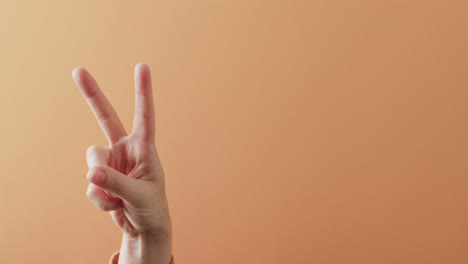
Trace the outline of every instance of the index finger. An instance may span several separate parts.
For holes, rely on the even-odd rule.
[[[127,135],[124,128],[112,106],[100,89],[96,81],[87,70],[80,66],[74,69],[72,73],[73,80],[80,89],[87,101],[95,116],[106,136],[111,144],[116,142],[121,138]]]

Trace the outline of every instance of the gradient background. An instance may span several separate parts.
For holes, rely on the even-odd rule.
[[[127,129],[131,128],[134,107],[133,68],[137,62],[147,62],[152,70],[157,111],[157,144],[167,178],[167,187],[174,227],[174,252],[177,263],[204,264],[275,263],[468,263],[468,1],[373,1],[369,0],[285,1],[245,0],[237,1],[204,0],[194,1],[36,1],[2,0],[0,4],[0,160],[2,172],[0,179],[0,263],[106,263],[111,254],[120,247],[121,234],[108,215],[99,211],[86,198],[86,148],[91,145],[108,145],[105,138],[81,94],[72,81],[71,70],[81,64],[94,75],[119,114]]]

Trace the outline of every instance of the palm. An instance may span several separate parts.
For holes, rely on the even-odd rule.
[[[127,136],[117,142],[110,147],[110,153],[107,165],[135,179],[150,180],[156,175],[151,175],[147,173],[149,171],[142,171],[142,169],[147,169],[149,164],[154,162],[155,158],[157,158],[155,147],[139,140],[139,138],[132,136]]]
[[[108,166],[113,168],[132,178],[143,180],[152,180],[156,175],[157,164],[154,164],[154,158],[150,158],[153,152],[135,138],[127,137],[113,145],[110,150],[110,157]],[[137,210],[133,210],[125,201],[122,201],[122,208],[116,209],[113,213],[113,221],[123,230],[130,232],[136,231],[142,224],[139,218],[139,213]]]
[[[167,204],[164,193],[164,176],[154,143],[154,110],[150,75],[149,70],[145,65],[138,65],[135,70],[135,84],[136,96],[135,115],[132,133],[128,135],[111,105],[105,97],[93,77],[83,68],[77,68],[72,75],[75,81],[80,88],[110,143],[108,147],[90,147],[87,154],[88,165],[90,168],[98,165],[110,167],[132,178],[149,182],[152,187],[150,192],[151,196],[136,203],[129,202],[91,184],[88,190],[88,197],[102,210],[110,212],[114,221],[124,232],[133,233],[143,230],[152,223],[146,223],[147,219],[154,219],[166,214],[157,214],[163,210],[167,210]],[[154,214],[148,218],[148,214]]]

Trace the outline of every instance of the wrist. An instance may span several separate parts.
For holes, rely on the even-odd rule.
[[[163,232],[156,236],[151,234],[142,234],[135,236],[124,233],[123,235],[119,259],[119,263],[139,264],[142,263],[169,264],[171,259],[172,247],[172,236],[171,232]]]

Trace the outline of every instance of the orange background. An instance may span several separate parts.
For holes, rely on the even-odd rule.
[[[133,115],[133,66],[144,61],[152,68],[157,116],[156,140],[167,178],[167,187],[174,227],[174,251],[177,263],[282,263],[468,263],[468,1],[373,1],[369,0],[293,1],[260,0],[238,1],[203,0],[195,1],[29,1],[0,1],[0,160],[2,172],[0,179],[0,263],[106,263],[111,254],[120,247],[121,234],[108,215],[99,211],[86,198],[86,172],[85,151],[90,144],[108,145],[85,101],[71,79],[71,70],[81,64],[95,76],[129,130]]]

